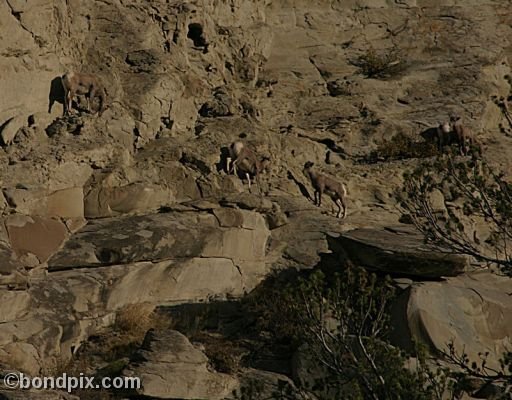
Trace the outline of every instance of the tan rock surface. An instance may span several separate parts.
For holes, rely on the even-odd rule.
[[[366,163],[369,155],[384,141],[401,132],[421,142],[420,134],[454,112],[461,112],[484,145],[486,157],[508,174],[512,170],[510,125],[493,98],[510,96],[511,13],[509,1],[426,0],[274,1],[159,1],[10,0],[0,3],[0,133],[4,146],[0,154],[1,209],[3,222],[0,232],[0,296],[8,308],[0,313],[0,352],[12,366],[36,371],[47,357],[68,356],[90,335],[110,321],[115,310],[130,302],[148,301],[160,304],[203,301],[241,295],[252,288],[273,268],[313,268],[329,261],[335,267],[344,253],[339,238],[347,230],[364,229],[374,232],[398,224],[399,212],[392,194],[402,183],[402,173],[418,164],[416,159]],[[477,348],[503,345],[504,326],[488,322],[509,306],[501,297],[507,289],[499,284],[479,303],[464,276],[414,287],[411,308],[437,348],[451,331],[450,323],[478,332],[481,342],[456,331],[459,340]],[[61,74],[72,69],[95,73],[106,86],[109,108],[101,117],[83,112],[62,118]],[[237,139],[251,144],[258,154],[271,156],[270,171],[261,177],[262,196],[255,184],[249,193],[247,183],[224,172],[228,144]],[[327,198],[319,210],[311,203],[312,187],[300,171],[309,160],[348,187],[348,218],[342,222],[333,218],[333,203]],[[384,79],[366,77],[357,65],[358,58],[372,48],[383,55],[396,51],[402,71]],[[441,306],[429,308],[430,297],[453,300],[453,314],[442,316]],[[413,271],[416,276],[451,275],[445,270],[432,274],[431,265],[423,265],[428,271]],[[471,228],[483,242],[487,235],[484,221]],[[416,269],[402,258],[400,272]],[[445,192],[435,194],[440,211]]]
[[[145,396],[150,396],[162,399],[173,399],[177,398],[188,399],[222,399],[231,394],[236,385],[236,380],[229,375],[211,372],[207,368],[208,358],[191,344],[185,336],[176,331],[168,331],[161,333],[149,332],[146,337],[142,346],[136,356],[134,364],[124,373],[129,376],[140,376],[144,384],[139,393]]]

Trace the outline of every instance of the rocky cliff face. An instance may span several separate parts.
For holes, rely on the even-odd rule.
[[[509,174],[512,168],[507,152],[512,146],[509,123],[495,100],[510,95],[512,12],[509,1],[425,0],[278,1],[206,0],[201,2],[118,0],[3,0],[0,4],[0,129],[3,144],[0,160],[2,222],[0,226],[0,365],[37,375],[52,358],[69,358],[89,336],[111,323],[117,310],[128,304],[148,302],[156,306],[238,298],[251,290],[274,268],[312,268],[322,263],[322,252],[341,257],[348,245],[354,258],[367,266],[416,279],[404,293],[398,320],[402,343],[418,335],[436,349],[447,338],[456,337],[460,346],[469,345],[473,354],[489,350],[496,356],[510,341],[512,326],[505,317],[512,307],[505,280],[482,273],[422,284],[422,278],[459,275],[470,268],[465,259],[440,260],[436,255],[422,266],[406,264],[414,243],[402,242],[393,191],[402,184],[402,172],[416,164],[416,160],[362,163],[384,141],[400,133],[421,142],[420,133],[454,112],[461,113],[484,145],[486,157]],[[100,77],[107,91],[109,108],[101,117],[84,113],[62,118],[62,89],[59,76],[69,70],[93,73]],[[307,197],[312,187],[300,170],[307,160],[347,185],[349,195],[347,220],[335,220],[328,197],[318,210]],[[159,398],[222,398],[234,385],[232,378],[214,375],[204,368],[204,355],[197,349],[193,360],[175,362],[177,370],[197,372],[219,390],[204,388],[168,390],[151,380],[149,395]],[[238,138],[252,145],[259,155],[271,157],[271,168],[251,190],[237,177],[225,173],[227,145]],[[362,69],[360,59],[373,52],[389,56],[390,75],[370,78]],[[161,354],[173,353],[173,348],[164,349],[167,338],[180,335],[172,331],[155,340]],[[485,237],[485,226],[475,226],[475,234]],[[176,347],[193,346],[180,336]],[[149,357],[150,368],[165,361]],[[363,229],[339,238],[354,227]]]

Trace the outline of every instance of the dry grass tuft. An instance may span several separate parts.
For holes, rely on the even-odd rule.
[[[158,319],[156,317],[155,306],[149,303],[139,303],[135,304],[130,304],[123,307],[117,312],[113,329],[132,338],[143,337],[148,330],[155,327],[158,323]]]

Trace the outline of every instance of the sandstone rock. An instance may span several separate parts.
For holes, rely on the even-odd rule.
[[[411,337],[428,345],[432,351],[448,351],[448,342],[452,340],[459,355],[464,351],[472,362],[480,359],[478,353],[489,352],[488,367],[497,369],[503,352],[511,346],[512,322],[509,317],[512,306],[512,297],[507,294],[510,290],[510,279],[485,271],[449,278],[443,282],[428,282],[413,286],[403,297],[404,305],[394,319],[397,330],[393,336],[399,345],[409,347]],[[405,326],[400,321],[407,321]]]
[[[162,187],[140,183],[134,183],[120,187],[98,187],[89,192],[85,199],[85,217],[92,218],[107,217],[117,215],[145,211],[145,212],[154,211],[160,207],[169,204],[171,199],[171,192]]]
[[[442,193],[438,188],[431,193],[430,197],[430,201],[432,205],[433,210],[436,211],[446,211],[445,201],[444,197]]]
[[[155,261],[169,259],[199,256],[208,236],[216,232],[211,226],[196,226],[197,221],[191,216],[180,217],[173,213],[143,216],[123,217],[92,221],[73,236],[57,254],[48,261],[49,270],[64,269],[78,267],[124,264],[149,260]],[[200,236],[194,228],[199,228]]]
[[[14,342],[5,345],[0,348],[0,359],[4,362],[15,367],[19,371],[34,376],[40,372],[39,363],[39,355],[37,350],[33,345],[22,342]]]
[[[10,188],[4,189],[4,194],[10,206],[20,213],[28,215],[47,217],[76,218],[83,218],[84,214],[84,208],[83,189],[76,187],[59,190],[52,192],[44,188]]]
[[[0,179],[10,205],[0,200],[4,213],[24,213],[23,223],[14,223],[14,237],[0,239],[0,288],[27,289],[0,296],[10,308],[0,314],[10,320],[0,324],[0,347],[19,342],[35,347],[41,360],[20,356],[21,364],[42,362],[60,352],[67,357],[98,326],[107,325],[113,311],[130,302],[179,303],[237,296],[253,288],[269,268],[310,268],[320,265],[338,265],[344,249],[369,267],[420,278],[457,274],[466,262],[430,251],[404,233],[391,240],[381,237],[381,227],[397,223],[394,200],[389,194],[401,184],[402,173],[415,167],[419,160],[366,164],[358,162],[397,131],[418,133],[453,111],[464,112],[486,146],[486,157],[506,172],[512,171],[507,119],[492,98],[510,95],[510,7],[505,1],[479,1],[374,0],[335,2],[329,5],[302,0],[284,2],[235,0],[228,2],[206,0],[200,4],[167,1],[141,2],[130,1],[72,2],[50,0],[0,2],[0,93],[0,125],[7,142],[18,132],[22,134],[0,154]],[[109,108],[101,117],[84,114],[60,119],[62,95],[57,89],[63,71],[80,65],[101,77],[107,87]],[[259,151],[273,155],[272,170],[267,177],[271,199],[221,171],[219,150],[234,140],[259,141]],[[306,200],[310,185],[301,181],[300,171],[304,162],[311,159],[348,185],[351,215],[342,223],[328,215],[329,201],[319,210]],[[380,54],[396,50],[409,68],[387,80],[367,79],[353,62],[371,47]],[[41,266],[30,271],[30,288],[24,266],[31,268],[61,243],[53,237],[64,228],[57,219],[48,227],[49,216],[63,217],[70,232],[82,224],[81,189],[87,194],[85,213],[92,217],[110,217],[83,227],[50,261],[50,274]],[[367,227],[380,233],[354,238],[337,238],[344,230]],[[472,230],[482,243],[489,235],[481,221]],[[165,213],[147,216],[119,215],[152,212],[162,205]],[[197,206],[177,203],[200,200],[209,202]],[[116,175],[104,185],[99,176]],[[451,194],[443,188],[445,201],[452,201]],[[259,211],[267,216],[270,234]],[[33,227],[38,236],[27,238]],[[39,137],[45,128],[49,137]]]
[[[206,103],[200,108],[199,113],[202,117],[222,117],[231,116],[237,113],[238,109],[238,105],[232,96],[223,88],[218,88],[214,93],[214,99]]]
[[[142,395],[162,399],[173,399],[177,398],[188,399],[222,399],[229,395],[236,386],[236,380],[228,375],[209,371],[207,367],[208,359],[203,353],[192,346],[186,337],[177,331],[170,330],[162,332],[148,332],[141,348],[137,353],[134,363],[130,365],[124,375],[136,376],[141,378],[143,387],[137,392]]]
[[[40,217],[29,217],[18,215],[14,215],[6,219],[5,223],[13,251],[20,257],[29,253],[34,254],[41,263],[45,262],[61,245],[68,236],[68,232],[65,225],[60,221],[55,219]]]
[[[0,312],[0,323],[14,320],[23,318],[23,316],[27,314],[27,311],[30,304],[30,295],[25,291],[0,291],[0,301],[3,306]]]
[[[113,267],[116,277],[108,289],[108,293],[104,296],[107,302],[105,307],[109,310],[116,310],[126,304],[149,302],[156,304],[169,303],[192,302],[208,300],[222,300],[239,297],[256,286],[263,278],[266,271],[264,263],[252,263],[246,262],[238,266],[232,260],[225,258],[201,258],[197,257],[184,261],[167,261],[148,263],[139,263],[129,267]]]
[[[151,72],[155,69],[155,64],[159,64],[159,60],[157,56],[150,51],[146,50],[138,50],[128,54],[126,58],[126,62],[132,67],[135,72]]]
[[[210,213],[186,213],[172,212],[163,214],[105,219],[91,222],[71,238],[59,252],[48,261],[50,271],[83,267],[134,263],[148,261],[155,263],[149,275],[162,282],[165,276],[178,283],[182,281],[184,290],[176,292],[173,283],[165,293],[174,293],[173,301],[178,293],[184,296],[194,295],[192,288],[196,288],[196,295],[192,298],[202,298],[209,293],[230,293],[238,296],[245,290],[249,290],[262,279],[266,269],[265,258],[266,244],[269,232],[262,216],[249,211],[231,210],[231,218],[239,227],[219,226],[220,222]],[[210,286],[204,281],[195,279],[191,271],[196,271],[197,275],[211,274],[218,275],[218,284],[212,287],[217,289],[210,291]],[[127,285],[139,282],[143,269],[128,276]],[[170,263],[155,264],[166,260],[177,260]],[[142,288],[147,297],[149,286]]]
[[[343,234],[340,238],[340,243],[347,255],[355,264],[385,272],[396,274],[432,278],[446,276],[453,276],[463,273],[468,264],[468,259],[464,256],[454,255],[429,246],[424,244],[423,236],[415,232],[414,229],[398,227],[397,229],[357,229]]]
[[[72,115],[68,116],[65,116],[58,118],[54,121],[45,129],[46,133],[50,138],[59,135],[71,134],[76,135],[80,134],[85,123],[82,117],[77,116]]]
[[[10,145],[14,140],[16,135],[21,128],[25,125],[27,120],[23,116],[19,116],[12,117],[6,121],[0,121],[0,127],[1,137],[4,145]]]
[[[84,214],[84,203],[83,188],[71,188],[54,192],[48,197],[47,210],[47,215],[64,218],[77,219],[83,218]]]

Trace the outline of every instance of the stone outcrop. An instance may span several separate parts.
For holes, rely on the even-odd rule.
[[[234,378],[228,375],[214,372],[208,370],[208,359],[203,352],[193,346],[185,336],[178,332],[170,330],[163,332],[149,332],[146,337],[140,349],[136,354],[132,365],[125,371],[125,375],[140,377],[144,386],[137,392],[142,395],[160,399],[224,399],[235,389],[237,382]]]
[[[363,266],[372,269],[389,273],[427,278],[436,278],[446,276],[454,276],[463,273],[468,265],[468,257],[449,253],[424,244],[423,236],[411,228],[395,227],[397,228],[365,229],[358,229],[343,233],[339,239],[342,247],[354,264]]]
[[[510,328],[497,316],[508,311],[505,284],[474,283],[464,276],[467,259],[434,251],[407,228],[398,227],[399,214],[393,192],[403,184],[402,173],[418,164],[415,159],[367,164],[368,155],[399,132],[421,143],[420,133],[435,126],[451,112],[461,112],[484,146],[484,156],[506,173],[512,172],[510,124],[495,100],[510,97],[512,12],[507,1],[427,0],[276,1],[264,0],[206,0],[198,4],[182,0],[128,1],[8,0],[0,3],[0,133],[2,149],[0,153],[0,300],[0,361],[10,367],[37,374],[47,361],[57,357],[69,358],[87,337],[112,323],[114,312],[128,303],[147,302],[158,305],[238,298],[255,287],[271,269],[338,267],[343,257],[374,270],[415,279],[405,284],[409,314],[401,314],[410,332],[440,349],[447,334],[475,349],[501,349]],[[82,111],[62,117],[63,96],[60,76],[69,69],[95,73],[106,87],[108,108],[101,117]],[[270,171],[262,177],[262,193],[224,170],[228,144],[238,139],[250,143],[258,154],[271,156]],[[301,171],[305,161],[312,161],[322,170],[347,184],[349,217],[341,222],[334,218],[330,198],[319,208],[312,205],[312,187]],[[365,69],[362,60],[376,54],[397,67],[376,75]],[[155,375],[150,384],[154,393],[204,395],[197,386],[190,393],[182,386],[162,389]],[[195,368],[210,379],[203,357],[196,352]],[[441,187],[434,200],[441,211],[449,200]],[[474,230],[481,243],[488,238],[484,220]],[[417,285],[418,280],[444,277],[451,279]],[[224,376],[217,397],[232,383]],[[454,308],[447,314],[440,299]],[[165,343],[154,338],[165,354]],[[275,376],[257,379],[273,382]]]
[[[4,361],[24,371],[37,372],[44,362],[44,357],[60,355],[67,358],[94,329],[108,322],[113,313],[126,305],[148,302],[157,305],[239,297],[254,288],[267,274],[266,249],[269,233],[262,215],[249,211],[230,208],[222,209],[212,203],[210,212],[189,208],[183,211],[140,216],[94,220],[77,232],[48,262],[49,277],[33,279],[27,291],[0,292],[5,309],[0,315],[0,353]],[[58,245],[42,220],[42,233],[38,241],[23,241],[17,238],[29,238],[16,231],[15,251],[32,251],[36,257],[45,258],[51,245]],[[14,342],[11,335],[16,335],[22,342]],[[45,350],[35,351],[42,346]],[[20,324],[20,317],[26,322]],[[18,328],[24,332],[17,333]]]
[[[475,361],[480,359],[479,353],[488,353],[487,364],[490,368],[499,368],[499,361],[504,351],[511,347],[512,321],[509,317],[512,309],[512,299],[510,295],[510,278],[498,276],[490,272],[482,271],[450,278],[442,282],[431,282],[416,284],[409,288],[400,298],[395,311],[393,324],[397,329],[394,339],[401,347],[410,348],[412,339],[418,340],[430,346],[432,351],[449,353],[448,344],[452,341],[459,356],[465,351],[470,360]]]

